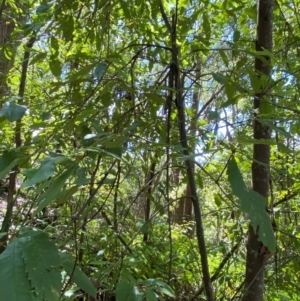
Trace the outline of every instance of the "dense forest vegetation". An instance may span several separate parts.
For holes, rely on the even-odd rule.
[[[0,301],[116,300],[121,301],[195,300],[226,301],[299,300],[300,290],[299,196],[300,188],[299,166],[300,102],[300,2],[296,0],[223,0],[155,0],[151,1],[135,0],[1,0],[0,9]]]

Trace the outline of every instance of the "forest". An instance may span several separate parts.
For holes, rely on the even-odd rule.
[[[299,231],[300,207],[300,142],[300,0],[294,0],[71,0],[0,0],[0,301],[203,301],[300,301],[300,236]]]

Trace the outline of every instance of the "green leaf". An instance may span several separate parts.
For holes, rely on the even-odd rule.
[[[248,137],[244,135],[239,135],[237,136],[237,140],[239,143],[246,144],[254,144],[271,145],[277,145],[277,142],[275,140],[267,139],[255,139]]]
[[[96,298],[96,296],[97,292],[94,286],[88,277],[76,266],[74,270],[74,264],[72,258],[69,254],[61,252],[60,251],[60,255],[63,267],[67,273],[69,277],[73,277],[70,279],[79,287],[88,294],[94,298]]]
[[[1,300],[6,301],[35,301],[36,299],[32,292],[30,282],[26,274],[25,265],[23,258],[23,256],[18,239],[14,238],[11,242],[6,248],[4,252],[0,256],[0,296]]]
[[[4,108],[0,111],[0,116],[4,116],[11,122],[18,121],[22,119],[27,110],[27,107],[25,106],[19,105],[13,102],[7,102],[4,104]]]
[[[98,64],[95,68],[93,72],[94,76],[98,79],[101,79],[104,75],[107,69],[107,65],[104,63],[102,62]]]
[[[59,48],[59,44],[57,38],[53,36],[51,36],[50,40],[51,50],[54,50],[55,53],[58,53]]]
[[[60,29],[62,30],[63,34],[63,36],[66,42],[67,42],[71,41],[73,37],[74,25],[74,20],[72,16],[70,15],[64,15],[64,17],[61,23]]]
[[[220,50],[220,52],[219,52],[221,57],[223,61],[226,66],[227,67],[228,67],[229,61],[227,56],[224,51],[225,50]]]
[[[0,239],[1,239],[6,236],[7,236],[7,232],[0,232]]]
[[[64,204],[78,191],[79,187],[80,186],[74,186],[69,189],[65,190],[59,195],[57,199],[57,203],[58,205],[62,205]],[[75,183],[78,185],[84,185],[81,183]]]
[[[117,284],[116,291],[116,300],[119,301],[142,301],[142,296],[137,287],[133,285],[133,284],[123,280],[122,280]]]
[[[35,230],[28,228],[21,228],[19,238],[19,240],[26,268],[26,272],[30,281],[32,287],[40,300],[56,301],[59,300],[61,290],[63,283],[60,268],[61,262],[57,247],[55,245],[49,238],[47,234],[39,230]]]
[[[249,218],[251,222],[253,229],[258,231],[258,239],[268,248],[270,252],[275,252],[276,248],[276,242],[274,234],[272,227],[270,218],[266,211],[267,202],[266,198],[265,198],[258,193],[252,190],[248,190],[245,184],[234,157],[228,163],[227,173],[231,188],[234,195],[238,197],[241,211],[245,212]]]
[[[0,179],[4,178],[10,171],[14,166],[16,166],[19,160],[18,153],[16,150],[13,150],[9,151],[4,151],[2,155],[0,157]]]
[[[59,158],[55,157],[51,157],[53,158],[48,158],[44,159],[41,163],[41,166],[37,169],[27,169],[22,172],[28,179],[21,185],[22,188],[34,185],[48,179],[50,177],[54,174],[55,170],[55,165],[58,161]]]
[[[60,77],[62,72],[62,68],[61,63],[57,57],[53,55],[52,54],[49,60],[49,66],[52,73],[55,77]]]
[[[92,65],[88,65],[77,72],[73,74],[69,74],[68,76],[68,80],[71,82],[79,80],[86,77],[91,71],[92,69]]]
[[[37,62],[45,60],[47,56],[47,53],[40,53],[36,55],[31,59],[30,64],[32,65],[36,63]]]
[[[211,35],[211,29],[209,19],[206,13],[205,12],[202,16],[203,20],[203,25],[204,33],[207,39],[209,40]]]
[[[239,40],[241,34],[239,30],[235,30],[234,33],[233,37],[233,41],[236,42]]]
[[[167,295],[172,298],[176,298],[175,294],[172,288],[164,282],[160,280],[156,279],[148,279],[142,282],[146,285],[150,285],[157,291],[166,295]]]
[[[36,13],[42,13],[48,11],[49,9],[52,5],[53,4],[43,4],[39,6],[36,8]]]
[[[8,44],[5,44],[4,46],[4,50],[3,48],[5,57],[7,60],[11,60],[13,57],[13,51],[12,47]]]
[[[214,79],[215,80],[219,83],[221,84],[225,84],[226,80],[226,78],[222,75],[218,73],[212,73],[212,75]]]
[[[216,194],[214,194],[214,200],[217,207],[220,207],[222,203],[222,196],[218,193]]]
[[[201,176],[199,172],[197,173],[196,174],[196,180],[198,184],[199,188],[203,189],[203,181]]]
[[[55,179],[47,189],[41,196],[38,201],[40,202],[37,208],[34,213],[34,215],[38,214],[38,213],[52,202],[60,193],[60,192],[68,178],[73,174],[77,167],[77,163],[73,163],[67,170]]]
[[[149,301],[158,301],[158,300],[155,293],[152,289],[148,288],[147,287],[146,294],[146,300]]]

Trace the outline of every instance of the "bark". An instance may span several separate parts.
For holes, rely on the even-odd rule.
[[[247,248],[245,286],[243,301],[262,301],[264,289],[264,276],[265,266],[264,257],[260,252],[262,248],[261,242],[257,240],[256,229],[249,225]],[[254,144],[253,151],[252,177],[253,189],[267,199],[269,192],[270,166],[270,145]],[[259,0],[258,7],[258,19],[257,32],[256,51],[268,50],[272,52],[272,35],[273,13],[274,0]],[[259,115],[255,115],[253,130],[254,135],[254,139],[270,139],[270,129],[266,126],[260,123],[259,119]],[[255,60],[255,67],[258,78],[263,74],[269,76],[271,73],[270,56],[265,56],[263,61],[257,57]],[[255,94],[254,105],[255,112],[259,111],[262,102],[270,91],[267,87]]]
[[[185,163],[188,180],[191,190],[191,195],[195,217],[196,229],[196,234],[199,252],[201,259],[201,265],[203,276],[203,282],[205,290],[206,300],[209,301],[214,301],[214,293],[210,276],[207,253],[202,217],[202,214],[196,184],[193,167],[194,163],[189,157],[190,153],[187,135],[186,126],[185,103],[183,93],[184,87],[180,72],[180,49],[177,44],[177,16],[173,14],[171,25],[163,7],[162,1],[160,1],[160,11],[167,30],[169,32],[172,45],[172,60],[170,64],[170,79],[169,84],[170,91],[175,90],[175,103],[177,107],[178,117],[178,123],[181,145],[184,149],[183,154],[186,158]],[[172,95],[171,93],[171,100],[173,101]]]
[[[9,94],[9,90],[6,81],[8,73],[11,68],[13,64],[13,58],[10,59],[5,56],[5,47],[9,46],[12,47],[11,42],[12,42],[11,37],[13,31],[15,26],[13,19],[7,16],[6,11],[10,9],[6,6],[1,7],[0,30],[0,48],[1,46],[0,55],[0,100],[1,98],[0,109],[3,105],[3,102]]]
[[[192,193],[189,181],[186,187],[185,198],[180,198],[179,205],[176,209],[176,219],[175,221],[179,224],[183,224],[184,220],[188,222],[192,220],[193,203],[192,202]],[[194,115],[191,120],[189,130],[189,136],[192,137],[191,141],[190,150],[191,148],[191,153],[195,153],[196,145],[195,139],[197,131],[197,125],[199,102],[199,92],[197,88],[193,93],[192,98],[192,110]],[[195,75],[196,78],[200,78],[200,71],[197,71]],[[187,234],[192,235],[194,231],[191,229]],[[196,69],[199,70],[201,66],[199,62]],[[195,164],[192,161],[193,169]]]
[[[11,225],[13,209],[16,198],[15,192],[16,186],[17,175],[19,171],[19,167],[15,166],[9,177],[9,187],[7,199],[7,210],[1,228],[0,232],[8,233]],[[22,64],[22,68],[18,94],[19,98],[19,104],[23,104],[23,102],[25,91],[27,75],[27,70],[28,70],[30,51],[26,50],[24,54],[24,58]],[[15,137],[15,145],[16,149],[21,148],[22,144],[21,132],[22,128],[21,120],[17,121],[16,120]],[[8,234],[0,239],[0,255],[4,251],[7,243]],[[35,41],[35,37],[32,37],[26,45],[27,49],[31,49]]]

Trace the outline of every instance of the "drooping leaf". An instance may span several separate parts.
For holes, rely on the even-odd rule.
[[[70,255],[66,253],[61,252],[59,253],[62,263],[63,267],[67,273],[69,277],[73,277],[70,280],[77,284],[78,288],[79,287],[88,294],[93,297],[96,298],[97,291],[96,290],[94,286],[88,277],[76,266],[74,270],[74,263],[71,256]]]
[[[92,69],[92,65],[89,65],[79,70],[78,72],[71,74],[68,75],[68,80],[71,82],[79,80],[86,77],[91,71]]]
[[[47,53],[39,53],[33,57],[30,62],[31,65],[35,64],[37,62],[42,61],[47,57]]]
[[[228,164],[227,173],[231,188],[234,195],[238,197],[241,211],[246,213],[251,222],[253,229],[258,232],[258,239],[268,248],[270,252],[275,252],[276,248],[276,242],[274,234],[272,227],[270,218],[266,210],[267,200],[263,196],[256,192],[252,190],[248,190],[244,182],[242,175],[234,158],[232,158]]]
[[[11,122],[18,121],[22,119],[27,110],[27,107],[25,106],[20,105],[13,102],[6,102],[4,105],[3,109],[0,112],[0,116],[4,116]]]
[[[211,35],[211,28],[209,19],[207,14],[205,12],[202,17],[203,17],[203,25],[204,33],[207,39],[209,40]]]
[[[133,284],[123,280],[122,280],[117,284],[116,291],[116,300],[119,301],[142,301],[142,295],[136,286]]]
[[[74,183],[78,186],[72,186],[72,187],[68,189],[63,191],[58,197],[57,200],[57,204],[60,205],[65,204],[78,190],[80,185],[84,185],[83,184],[79,182],[80,183]]]
[[[47,11],[48,11],[52,4],[43,4],[41,5],[36,8],[36,12],[39,13],[43,13]]]
[[[218,73],[212,73],[212,75],[214,79],[215,80],[219,83],[221,84],[225,84],[226,80],[226,78],[222,75]]]
[[[37,208],[34,213],[35,215],[39,213],[42,209],[49,205],[60,193],[68,178],[73,174],[77,167],[77,163],[73,163],[70,167],[53,181],[47,189],[41,196],[39,199],[40,202]]]
[[[221,51],[219,52],[221,57],[223,61],[226,66],[226,68],[227,66],[228,68],[229,60],[227,56],[223,50],[219,50]]]
[[[147,289],[145,294],[146,296],[146,300],[149,301],[156,301],[158,300],[155,293],[152,289],[148,288]]]
[[[239,30],[235,30],[234,33],[233,37],[233,41],[236,42],[239,40],[241,34]]]
[[[49,66],[52,73],[55,77],[60,77],[62,72],[62,68],[61,63],[57,57],[53,55],[52,54],[49,60]]]
[[[142,282],[147,285],[151,285],[156,291],[166,295],[172,298],[176,298],[175,294],[173,290],[169,285],[162,281],[157,279],[148,279]]]
[[[20,186],[23,187],[23,188],[34,185],[48,179],[50,177],[54,174],[55,170],[55,165],[58,160],[54,157],[50,158],[46,158],[41,162],[41,166],[37,169],[31,169],[23,170],[23,174],[27,177],[27,180]]]
[[[107,69],[107,65],[103,62],[102,62],[98,64],[97,65],[94,70],[93,72],[94,76],[98,79],[101,79],[105,73]]]
[[[62,21],[61,20],[61,24],[60,28],[63,34],[63,36],[66,42],[71,41],[73,37],[74,25],[74,21],[73,16],[69,15],[65,15]]]
[[[2,155],[0,157],[0,179],[1,179],[6,176],[15,165],[17,165],[17,164],[19,160],[18,156],[18,152],[15,150],[12,150],[8,151],[4,151]]]

